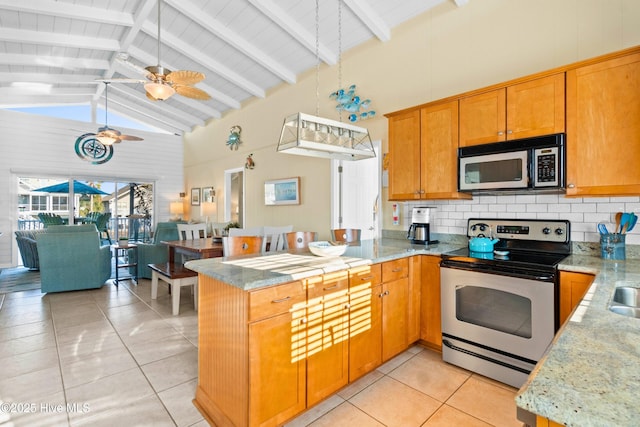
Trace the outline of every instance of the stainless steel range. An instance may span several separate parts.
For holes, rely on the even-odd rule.
[[[557,264],[570,253],[570,222],[562,220],[481,219],[468,219],[467,234],[469,238],[482,238],[499,239],[492,251],[472,252],[467,248],[443,254],[441,265],[443,360],[516,387],[521,386],[552,340],[558,328],[558,283]]]

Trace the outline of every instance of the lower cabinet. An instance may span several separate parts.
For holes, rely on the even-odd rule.
[[[349,279],[348,270],[334,273],[307,279],[307,338],[306,342],[307,382],[307,406],[312,406],[349,383]]]
[[[421,316],[420,337],[423,342],[433,348],[441,350],[442,346],[441,316],[440,265],[440,257],[430,256],[422,256],[421,263],[421,301],[420,305],[421,311]]]
[[[408,348],[408,320],[409,286],[409,258],[403,258],[382,263],[382,285],[380,297],[382,301],[381,305],[382,345],[382,361],[384,362]]]
[[[559,325],[563,325],[570,315],[583,298],[593,281],[595,277],[593,274],[560,271],[560,275],[559,318]]]
[[[352,382],[381,365],[382,361],[382,326],[381,322],[382,306],[382,299],[381,264],[374,264],[350,270],[349,302],[350,306],[349,316],[350,328],[349,353],[349,382]]]

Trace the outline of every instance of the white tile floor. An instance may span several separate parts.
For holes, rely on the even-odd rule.
[[[170,299],[165,286],[160,287],[158,300],[150,300],[150,280],[141,280],[139,285],[121,284],[119,289],[111,285],[95,290],[42,295],[38,290],[0,295],[0,401],[11,404],[9,412],[0,410],[0,426],[112,426],[118,423],[125,426],[207,426],[206,422],[192,404],[197,380],[197,317],[186,289],[182,290],[180,316],[172,316]],[[443,363],[438,353],[415,346],[287,424],[291,426],[368,426],[522,426],[515,418],[515,389]]]

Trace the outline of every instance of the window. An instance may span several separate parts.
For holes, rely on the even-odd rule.
[[[67,211],[68,209],[68,196],[51,196],[52,198],[52,210],[57,211]]]
[[[40,196],[32,195],[31,198],[31,210],[34,211],[46,211],[47,209],[47,196]]]

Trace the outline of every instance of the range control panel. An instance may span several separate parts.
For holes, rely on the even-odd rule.
[[[514,240],[525,240],[561,243],[568,243],[570,240],[570,223],[568,220],[506,219],[487,219],[473,218],[468,220],[467,237],[487,237]]]

